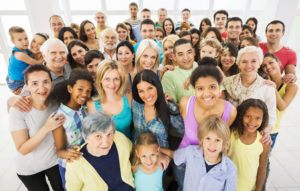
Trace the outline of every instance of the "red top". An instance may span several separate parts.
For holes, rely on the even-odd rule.
[[[226,39],[227,35],[226,29],[222,34],[221,32],[221,36],[225,39]]]

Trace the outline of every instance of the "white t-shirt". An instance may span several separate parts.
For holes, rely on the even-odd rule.
[[[22,175],[32,175],[57,165],[58,159],[55,150],[54,141],[53,136],[51,131],[44,139],[36,149],[25,155],[20,154],[22,153],[17,152],[15,159],[16,163],[16,168],[17,174]],[[26,129],[28,130],[29,138],[35,135],[39,129],[43,126],[50,115],[53,112],[57,109],[57,106],[50,105],[44,110],[38,110],[32,107],[31,112],[21,112],[15,108],[11,108],[9,115],[9,129],[11,132]]]

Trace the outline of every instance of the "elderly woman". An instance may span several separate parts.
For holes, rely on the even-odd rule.
[[[263,55],[262,51],[259,47],[251,46],[247,46],[239,51],[237,58],[237,62],[240,73],[226,78],[225,79],[223,84],[225,89],[225,93],[228,99],[233,105],[237,106],[245,100],[251,98],[260,99],[265,102],[268,108],[269,118],[269,123],[267,127],[264,131],[265,134],[270,134],[276,122],[276,102],[275,89],[270,86],[265,84],[265,80],[257,74],[259,68],[263,61]]]
[[[81,190],[85,191],[98,190],[104,191],[109,190],[124,190],[128,191],[133,190],[134,185],[133,182],[133,177],[131,171],[131,165],[129,160],[132,144],[129,139],[121,133],[115,130],[115,126],[110,116],[106,115],[103,111],[99,111],[90,115],[89,115],[83,120],[82,125],[83,136],[85,140],[85,144],[81,146],[80,150],[84,155],[78,160],[67,164],[66,171],[66,190]]]

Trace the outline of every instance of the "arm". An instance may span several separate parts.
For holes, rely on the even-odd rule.
[[[289,83],[288,85],[287,83],[285,95],[282,98],[279,94],[277,90],[276,93],[276,99],[277,109],[280,111],[282,111],[286,109],[292,101],[296,95],[297,93],[298,88],[296,84],[292,83]]]
[[[7,101],[7,110],[9,113],[10,108],[13,107],[18,110],[22,112],[28,112],[31,110],[31,106],[32,107],[30,102],[28,98],[21,96],[14,96],[10,97]]]
[[[291,64],[287,64],[284,69],[285,73],[285,75],[283,77],[283,82],[286,83],[292,83],[296,82],[297,78],[296,76],[296,72],[295,65]]]
[[[166,72],[162,78],[162,79],[161,83],[163,87],[164,93],[168,93],[175,101],[176,102],[180,101],[178,99],[177,101],[176,92],[176,87],[175,89],[173,78],[171,74],[174,72]]]
[[[257,171],[256,186],[255,191],[261,191],[265,180],[266,174],[266,170],[268,161],[269,153],[271,149],[270,145],[263,144],[263,151],[261,155],[260,154],[259,164],[258,173]]]
[[[228,173],[230,173],[227,178],[226,181],[224,191],[236,191],[237,189],[237,170],[236,166],[232,163],[231,171]]]
[[[160,152],[170,157],[171,158],[175,157],[174,156],[174,151],[173,151],[170,149],[164,148],[160,148]]]
[[[237,112],[236,108],[232,105],[231,104],[231,109],[228,121],[228,126],[230,127],[234,121],[236,117],[237,113]]]
[[[95,112],[96,110],[94,102],[91,97],[90,101],[89,99],[86,104],[87,108],[87,112],[90,114]]]
[[[42,56],[39,60],[37,60],[29,56],[22,52],[14,52],[14,54],[15,58],[19,60],[28,64],[42,64],[44,61]]]
[[[11,132],[13,140],[15,144],[17,151],[23,155],[25,155],[31,152],[36,149],[48,134],[50,132],[58,127],[62,124],[63,124],[65,119],[64,115],[60,114],[56,115],[52,113],[46,122],[43,127],[40,128],[34,136],[30,137],[29,138],[29,134],[28,129],[24,129],[13,131]],[[58,119],[58,120],[55,119],[59,118]]]
[[[190,96],[187,96],[183,97],[180,101],[178,107],[179,105],[179,111],[183,119],[185,118],[187,110],[186,112],[186,110],[188,102],[190,98]]]

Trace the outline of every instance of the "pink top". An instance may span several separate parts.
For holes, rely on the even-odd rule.
[[[184,120],[185,131],[184,136],[178,148],[182,148],[191,145],[198,145],[199,143],[197,135],[197,129],[199,125],[195,118],[194,112],[194,108],[196,97],[197,96],[191,96],[189,100],[189,102],[187,106],[187,112],[186,116]],[[225,106],[224,111],[222,117],[222,119],[228,123],[229,116],[231,111],[231,104],[227,101],[225,101]]]

